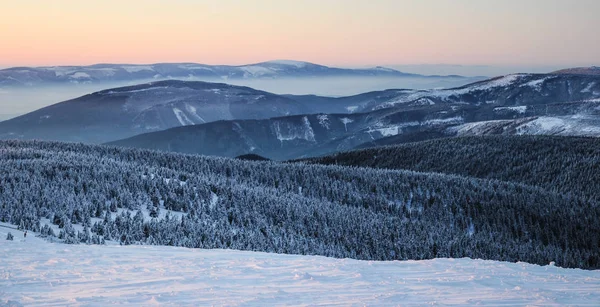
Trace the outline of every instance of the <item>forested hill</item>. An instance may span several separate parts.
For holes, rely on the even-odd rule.
[[[345,152],[323,157],[303,160],[308,163],[329,164],[394,169],[402,169],[426,172],[447,173],[482,178],[516,182],[538,186],[551,191],[577,195],[600,201],[600,138],[546,136],[479,136],[473,137],[449,138]]]
[[[70,243],[100,243],[112,239],[123,244],[149,244],[182,246],[198,248],[225,248],[295,254],[308,254],[378,260],[405,259],[424,259],[438,257],[465,257],[544,264],[554,261],[560,266],[593,269],[600,268],[600,209],[596,204],[576,197],[548,192],[539,188],[514,183],[429,173],[293,163],[260,162],[156,152],[145,150],[63,143],[4,141],[0,144],[0,220]]]

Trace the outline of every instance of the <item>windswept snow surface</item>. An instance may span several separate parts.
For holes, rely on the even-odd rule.
[[[344,306],[363,305],[381,306],[460,305],[515,306],[520,305],[551,306],[573,305],[580,306],[597,306],[600,301],[600,271],[590,271],[524,264],[465,259],[439,259],[423,261],[396,261],[390,262],[362,261],[311,256],[300,256],[226,250],[207,250],[152,246],[95,246],[49,243],[30,234],[25,241],[21,231],[5,228],[6,224],[0,224],[0,306],[104,306],[108,305],[165,306],[211,306],[334,305]],[[4,240],[9,230],[15,236],[15,241]]]

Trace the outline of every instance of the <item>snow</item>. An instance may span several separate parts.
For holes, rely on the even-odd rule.
[[[76,72],[72,74],[71,73],[70,78],[77,79],[86,79],[90,78],[90,75],[86,73],[82,72]]]
[[[194,106],[187,104],[185,104],[185,107],[189,114],[196,118],[198,120],[202,123],[203,123],[207,122],[199,115],[198,116],[197,110]]]
[[[155,87],[142,88],[142,89],[123,91],[125,90],[111,91],[105,92],[108,94],[130,93],[132,93],[146,92],[150,91],[167,89],[170,87],[166,86],[153,86]]]
[[[324,114],[320,115],[317,115],[317,119],[318,119],[320,125],[326,129],[328,129],[330,128],[330,124],[329,120],[328,115]]]
[[[526,86],[531,87],[537,91],[541,91],[543,83],[547,80],[554,77],[547,77],[545,78],[537,79],[526,83],[521,86]]]
[[[305,67],[307,63],[305,62],[290,60],[272,60],[274,61],[269,61],[265,63],[276,64],[292,66],[299,68]]]
[[[564,127],[565,123],[564,121],[558,118],[550,117],[540,117],[529,124],[539,127],[539,129],[546,131],[557,129]]]
[[[248,66],[244,66],[240,67],[241,70],[245,72],[243,77],[255,77],[267,75],[272,75],[276,72],[271,69],[262,66],[256,65],[250,65]]]
[[[351,113],[353,113],[360,107],[356,106],[349,106],[345,108],[347,109],[347,111]]]
[[[382,128],[375,130],[381,133],[384,137],[390,136],[394,136],[399,134],[400,132],[400,128],[397,126],[394,126],[390,127]]]
[[[131,66],[122,66],[123,69],[129,73],[133,73],[147,70],[148,71],[154,71],[153,67],[152,66],[144,65],[133,65]]]
[[[352,119],[344,117],[340,119],[343,124],[344,124],[345,129],[346,133],[348,131],[347,128],[347,124],[354,122]]]
[[[305,140],[310,142],[314,142],[316,141],[314,132],[310,123],[310,122],[305,115],[302,119],[302,125],[299,126],[294,124],[287,121],[274,121],[272,125],[272,129],[273,129],[277,139],[281,142],[285,141],[289,141],[299,139]]]
[[[424,97],[426,98],[421,98],[417,99],[414,103],[418,105],[435,105],[435,102],[429,98]]]
[[[596,82],[593,82],[589,83],[582,91],[581,89],[581,93],[587,93],[592,92],[592,88],[596,85]]]
[[[598,116],[581,114],[575,114],[577,115],[554,117],[539,117],[518,127],[517,130],[519,134],[547,134],[569,136],[575,135],[578,136],[587,136],[600,137],[600,119]]]
[[[517,113],[522,114],[526,112],[527,108],[527,106],[518,106],[514,107],[498,107],[494,108],[494,111],[503,111],[505,110],[517,112]]]
[[[455,133],[458,135],[478,135],[485,134],[484,132],[493,127],[502,126],[506,126],[514,122],[513,120],[492,120],[488,121],[484,121],[467,123],[460,125],[451,127],[446,130],[451,133]]]
[[[438,89],[405,91],[403,95],[376,106],[374,109],[381,109],[391,107],[399,104],[403,104],[413,102],[417,104],[435,104],[435,102],[426,97],[435,97],[444,100],[452,96],[464,95],[476,91],[482,91],[500,87],[504,87],[519,81],[523,77],[530,76],[527,74],[513,74],[482,82],[464,88],[452,89]],[[485,102],[488,103],[492,103],[495,101]]]
[[[510,75],[505,76],[498,78],[497,78],[488,82],[481,83],[481,84],[475,87],[475,89],[480,90],[484,90],[498,87],[502,87],[510,85],[514,83],[520,79],[521,77],[528,76],[527,74],[512,74]]]
[[[467,123],[449,128],[448,132],[453,132],[459,135],[479,135],[488,133],[493,130],[496,134],[500,128],[504,130],[504,133],[515,133],[519,135],[551,135],[574,136],[583,136],[600,137],[600,117],[595,115],[583,114],[574,114],[576,115],[550,117],[546,116],[523,118],[512,120],[495,120]]]
[[[462,117],[463,116],[458,116],[454,117],[441,119],[433,119],[422,122],[422,125],[431,125],[452,124],[456,124],[461,123],[464,121]]]
[[[114,68],[88,68],[87,70],[91,72],[100,72],[105,76],[109,77],[110,76],[114,76],[117,70]]]
[[[374,132],[380,133],[383,137],[394,136],[402,133],[402,129],[407,127],[424,126],[431,126],[446,125],[459,124],[464,122],[462,116],[455,117],[440,119],[436,119],[426,120],[421,122],[417,121],[406,122],[398,124],[391,125],[387,125],[381,122],[376,123],[374,126],[370,127],[365,131],[370,135]]]
[[[397,72],[399,71],[390,68],[379,66],[375,67],[374,70],[377,70],[387,72]]]
[[[178,120],[182,126],[190,125],[194,125],[194,122],[189,119],[185,113],[181,110],[177,108],[173,107],[173,111]]]
[[[73,72],[73,68],[67,67],[62,67],[58,66],[56,67],[46,67],[45,69],[49,71],[53,71],[55,74],[55,76],[60,77],[67,75]]]
[[[182,69],[191,70],[202,70],[213,71],[213,69],[209,67],[201,66],[197,64],[184,64],[182,65],[178,65],[178,68]]]
[[[0,306],[104,306],[108,305],[165,306],[233,305],[238,306],[307,305],[367,305],[371,306],[392,305],[444,305],[465,306],[476,305],[597,306],[600,299],[600,272],[516,263],[464,259],[439,259],[420,261],[395,261],[385,262],[338,259],[315,256],[286,255],[228,250],[207,250],[152,246],[109,246],[68,245],[47,242],[29,233],[25,241],[21,231],[0,227]],[[14,241],[4,240],[9,230],[15,237]]]

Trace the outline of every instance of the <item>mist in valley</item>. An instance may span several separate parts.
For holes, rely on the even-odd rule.
[[[225,83],[244,86],[279,94],[334,96],[349,96],[371,91],[390,89],[414,89],[447,88],[459,86],[482,79],[480,78],[450,78],[416,77],[391,78],[375,77],[333,77],[331,78],[290,78],[268,79],[245,79],[183,78],[187,81],[199,81]],[[0,87],[0,121],[10,119],[56,103],[72,99],[95,92],[107,89],[161,80],[159,79],[115,82],[103,82],[88,84],[74,84],[36,85],[20,87]]]

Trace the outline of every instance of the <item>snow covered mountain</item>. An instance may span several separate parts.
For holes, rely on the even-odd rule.
[[[115,144],[138,146],[165,150],[233,156],[249,153],[265,154],[270,158],[292,158],[354,148],[365,142],[376,142],[380,139],[390,137],[404,141],[443,136],[468,134],[477,131],[481,134],[497,133],[498,129],[481,129],[481,127],[495,127],[503,121],[529,118],[532,124],[516,129],[504,129],[502,133],[585,135],[597,136],[597,106],[600,100],[600,77],[587,75],[551,74],[519,74],[495,78],[451,89],[415,90],[386,90],[339,98],[315,96],[277,95],[244,87],[189,81],[162,81],[130,87],[106,90],[52,106],[0,123],[0,138],[11,138],[80,141],[94,143],[108,142],[165,129],[208,123],[201,127],[189,127],[148,135]],[[220,120],[231,120],[235,122],[209,123]],[[464,124],[468,125],[452,129],[448,128]],[[473,130],[470,125],[480,127]]]
[[[585,101],[558,103],[542,105],[526,105],[515,107],[503,107],[492,104],[475,105],[451,103],[428,105],[402,105],[363,113],[298,115],[260,120],[245,120],[223,121],[199,125],[181,127],[140,135],[108,144],[114,145],[154,149],[159,150],[233,157],[244,154],[252,153],[278,160],[290,159],[328,154],[360,147],[368,147],[452,136],[502,134],[506,135],[527,134],[590,136],[600,137],[600,100],[589,100]]]
[[[354,69],[336,68],[305,62],[286,60],[279,60],[239,66],[217,65],[210,65],[191,63],[165,63],[146,65],[120,64],[100,64],[88,66],[23,67],[17,67],[0,70],[0,86],[27,86],[45,84],[69,83],[76,84],[115,81],[133,81],[175,79],[212,79],[219,80],[242,79],[283,78],[328,77],[428,77],[421,75],[405,73],[392,69],[381,67],[362,69]],[[447,78],[463,78],[454,75]],[[444,76],[430,76],[434,78],[444,78]]]
[[[0,138],[42,139],[86,142],[91,143],[105,142],[146,132],[162,130],[179,126],[198,124],[220,120],[237,119],[255,119],[311,112],[294,100],[277,95],[244,87],[215,83],[169,80],[101,91],[47,107],[7,121],[0,122]]]

